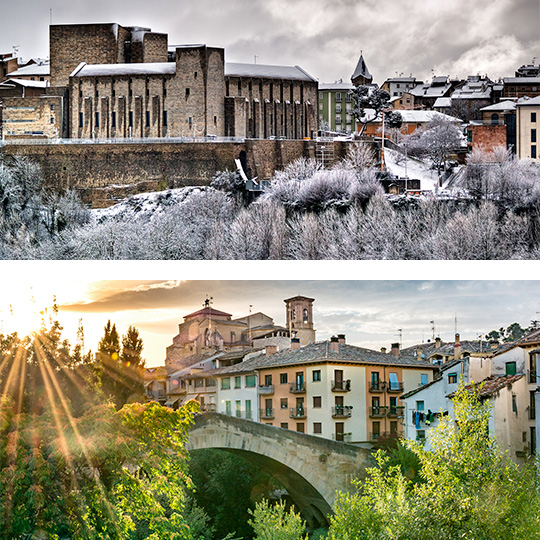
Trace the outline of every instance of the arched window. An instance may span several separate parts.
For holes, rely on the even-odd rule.
[[[499,116],[497,113],[493,113],[491,116],[491,125],[499,125]]]
[[[209,329],[206,329],[204,335],[204,340],[205,346],[209,346],[210,342],[210,334]]]
[[[303,311],[303,321],[304,323],[308,323],[308,311],[309,310],[305,309]]]

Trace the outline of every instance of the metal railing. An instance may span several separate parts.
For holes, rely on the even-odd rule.
[[[536,384],[538,380],[537,375],[537,371],[535,370],[527,370],[527,379],[529,384]]]
[[[305,382],[292,382],[294,383],[290,383],[289,391],[294,394],[299,393],[305,393],[306,391],[306,387]]]
[[[395,383],[388,382],[386,385],[386,391],[390,393],[399,393],[403,392],[403,388],[404,388],[403,382]]]
[[[351,382],[350,380],[338,381],[334,381],[333,379],[332,384],[332,391],[337,392],[349,392],[351,389]]]
[[[373,393],[377,393],[384,392],[386,384],[384,381],[372,381],[370,384],[369,391]]]
[[[269,395],[274,394],[274,385],[260,385],[258,388],[258,393],[262,395]]]
[[[259,417],[262,419],[267,419],[274,418],[274,409],[272,408],[264,408],[259,410]]]
[[[386,416],[388,407],[386,406],[373,406],[369,408],[369,416],[372,417],[382,417]]]
[[[403,417],[405,407],[403,406],[390,406],[388,412],[388,416],[391,417]]]
[[[352,433],[348,432],[350,433],[333,433],[332,435],[332,439],[339,442],[351,442],[352,438]]]
[[[169,144],[182,143],[200,143],[204,142],[221,143],[237,142],[242,143],[247,139],[240,137],[217,137],[212,136],[202,137],[190,137],[185,136],[181,137],[137,137],[115,138],[55,138],[5,139],[0,140],[0,145],[59,145],[114,144],[130,144],[153,143]]]
[[[290,418],[294,418],[298,419],[302,418],[306,418],[306,414],[305,409],[304,407],[297,407],[293,408],[290,408]]]
[[[351,406],[334,406],[336,407],[332,407],[332,417],[335,418],[347,418],[351,417],[353,407]]]

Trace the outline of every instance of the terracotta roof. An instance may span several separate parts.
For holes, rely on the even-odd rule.
[[[537,342],[540,343],[540,329],[537,329],[528,334],[519,340],[517,342],[518,345],[525,344],[525,345],[537,343]]]
[[[506,386],[512,384],[523,377],[523,374],[515,374],[517,375],[497,376],[490,376],[479,383],[475,383],[465,386],[466,390],[477,393],[479,397],[485,399],[490,397]],[[446,397],[453,398],[457,392],[453,392]]]

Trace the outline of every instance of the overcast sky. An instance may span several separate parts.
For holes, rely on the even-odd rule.
[[[295,295],[303,295],[314,298],[314,319],[318,340],[326,339],[336,333],[346,333],[348,343],[375,349],[398,342],[401,328],[403,347],[410,346],[432,338],[431,320],[435,322],[435,332],[445,340],[452,340],[457,316],[457,329],[463,339],[475,339],[480,335],[516,321],[527,327],[532,319],[540,319],[540,281],[431,280],[421,276],[439,274],[428,270],[424,272],[410,271],[412,266],[386,266],[403,269],[393,279],[344,281],[312,280],[313,272],[301,271],[311,266],[287,267],[300,270],[280,274],[296,276],[297,280],[252,280],[257,274],[244,263],[248,281],[230,280],[213,280],[137,279],[123,280],[116,277],[122,274],[106,263],[84,267],[63,262],[45,266],[32,262],[23,267],[4,264],[10,275],[0,287],[0,324],[3,332],[18,330],[23,333],[38,327],[42,316],[39,312],[51,305],[55,295],[60,308],[60,321],[65,328],[64,337],[74,343],[79,319],[84,323],[86,349],[95,349],[108,319],[116,323],[120,333],[124,333],[131,324],[139,329],[145,344],[144,356],[150,366],[163,364],[165,349],[172,341],[184,316],[200,308],[207,294],[213,297],[213,306],[236,317],[247,315],[251,304],[253,312],[261,311],[272,317],[277,324],[285,324],[285,299]],[[154,275],[167,273],[166,266],[157,266]],[[397,280],[408,275],[418,275],[420,280]],[[327,276],[339,276],[338,272],[332,271]]]
[[[0,34],[0,53],[11,52],[13,45],[20,45],[20,56],[48,56],[48,28],[51,8],[53,24],[116,22],[126,26],[144,26],[169,34],[169,44],[200,43],[226,48],[226,60],[233,62],[257,62],[263,64],[299,65],[322,82],[331,82],[340,78],[349,81],[362,49],[368,67],[377,83],[381,84],[388,77],[401,73],[426,80],[433,74],[464,77],[469,74],[486,73],[492,78],[512,76],[518,66],[540,60],[540,2],[536,0],[370,0],[195,0],[129,0],[50,0],[46,2],[35,0],[7,1],[2,4],[2,30]]]

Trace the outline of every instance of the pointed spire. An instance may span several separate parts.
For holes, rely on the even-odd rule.
[[[361,51],[361,54],[355,70],[351,78],[353,85],[357,86],[365,84],[370,84],[373,78],[368,69],[363,56],[363,51]]]

